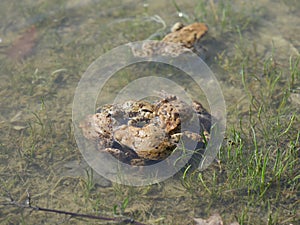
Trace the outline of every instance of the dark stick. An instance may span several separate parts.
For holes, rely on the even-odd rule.
[[[32,207],[29,193],[27,192],[28,197],[26,200],[26,204],[21,204],[15,201],[14,200],[10,194],[9,192],[8,195],[10,202],[3,203],[0,205],[12,205],[20,208],[31,209],[35,211],[41,211],[53,213],[62,214],[68,215],[72,217],[77,217],[102,220],[109,221],[111,221],[125,224],[142,225],[146,225],[146,224],[135,221],[133,219],[129,218],[121,219],[123,218],[115,218],[99,216],[71,212],[60,210],[45,208],[40,207],[36,206],[33,206]]]

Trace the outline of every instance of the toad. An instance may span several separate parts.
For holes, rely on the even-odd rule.
[[[127,101],[121,104],[105,105],[99,108],[96,114],[87,116],[86,119],[81,122],[80,126],[83,131],[83,135],[88,139],[96,141],[99,151],[108,152],[123,162],[133,165],[146,165],[158,162],[167,158],[176,148],[181,138],[184,136],[198,143],[205,143],[209,140],[210,122],[211,120],[210,115],[199,102],[195,102],[190,106],[176,96],[170,95],[162,99],[153,103],[145,101]],[[183,124],[190,122],[196,115],[196,121],[200,123],[200,128],[197,132],[183,129]]]

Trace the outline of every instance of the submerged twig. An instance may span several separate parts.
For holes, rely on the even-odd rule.
[[[166,25],[165,21],[158,15],[154,15],[154,16],[144,18],[147,20],[145,21],[153,21],[157,23],[162,24],[162,27],[156,30],[156,32],[152,34],[147,38],[146,39],[146,40],[150,40],[158,36],[161,32],[165,30],[167,26]]]
[[[139,222],[133,220],[135,219],[129,218],[116,218],[100,216],[92,215],[88,214],[84,214],[72,212],[61,210],[46,208],[41,207],[32,205],[30,195],[27,190],[27,198],[25,202],[25,204],[20,203],[14,200],[10,193],[6,190],[5,191],[7,194],[10,201],[2,203],[0,203],[0,205],[5,205],[3,206],[10,205],[15,206],[19,208],[30,209],[36,211],[41,211],[45,212],[61,214],[68,215],[72,217],[78,217],[92,219],[102,220],[115,222],[123,224],[143,225],[147,225],[146,224]]]

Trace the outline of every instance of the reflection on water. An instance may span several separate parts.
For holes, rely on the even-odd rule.
[[[140,188],[133,188],[110,183],[94,174],[98,185],[92,186],[81,164],[71,163],[82,160],[73,135],[72,118],[72,106],[75,89],[83,73],[92,62],[107,51],[122,44],[149,38],[161,39],[175,22],[180,21],[187,24],[196,21],[208,23],[209,33],[203,41],[203,45],[207,50],[206,62],[213,71],[220,82],[227,105],[229,130],[242,124],[241,119],[249,115],[249,106],[257,100],[257,96],[249,97],[249,89],[258,90],[254,94],[266,96],[265,103],[278,99],[279,94],[270,96],[266,93],[273,90],[277,80],[272,83],[271,74],[262,90],[257,83],[263,81],[272,68],[282,68],[284,72],[280,73],[280,79],[291,80],[291,94],[288,98],[292,109],[299,108],[299,74],[289,75],[294,68],[291,62],[299,57],[300,34],[300,19],[297,13],[300,9],[299,2],[291,0],[279,1],[264,0],[251,2],[243,1],[206,1],[192,2],[181,0],[172,2],[166,1],[121,1],[96,1],[92,0],[76,1],[6,1],[0,2],[0,57],[1,61],[0,74],[1,78],[0,87],[0,140],[1,182],[17,199],[27,189],[31,192],[33,201],[39,205],[91,213],[97,212],[112,215],[114,206],[122,203],[127,196],[131,200],[125,211],[128,215],[145,222],[163,224],[184,224],[191,223],[193,217],[210,216],[214,210],[224,214],[228,221],[240,220],[246,213],[250,219],[252,214],[263,213],[256,219],[248,220],[252,223],[266,223],[270,218],[269,212],[244,204],[247,190],[225,190],[222,198],[215,197],[214,192],[224,184],[228,178],[222,174],[218,177],[219,185],[202,182],[196,189],[186,182],[182,185],[181,174],[161,184]],[[155,74],[166,69],[153,64],[154,71],[148,71],[149,66],[141,64],[132,69],[125,69],[117,73],[115,79],[109,80],[101,95],[102,103],[110,100],[110,95],[114,95],[136,77]],[[1,211],[1,224],[17,224],[23,219],[29,224],[39,224],[46,220],[49,224],[62,222],[68,225],[68,221],[61,217],[34,213],[25,212],[21,217],[21,211],[5,207]],[[205,96],[199,92],[192,81],[175,69],[171,69],[163,75],[181,84],[188,93],[205,101]],[[279,221],[292,221],[293,216],[284,218],[293,206],[294,192],[285,193],[290,203],[278,202],[287,211],[276,211]],[[215,172],[223,169],[215,165],[210,168]],[[284,111],[279,103],[275,103],[278,110]],[[73,220],[77,224],[86,224],[79,220]],[[283,118],[291,118],[290,111]],[[249,76],[245,78],[245,67]],[[1,190],[1,196],[6,194]],[[295,149],[299,148],[296,142]]]

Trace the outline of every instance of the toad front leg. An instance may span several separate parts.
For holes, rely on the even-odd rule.
[[[202,143],[206,145],[210,138],[210,134],[206,131],[205,131],[201,134],[196,133],[194,132],[188,131],[184,131],[180,133],[176,133],[172,135],[171,136],[171,140],[175,143],[180,143],[178,142],[182,139],[181,138],[185,137],[193,141],[198,143]]]
[[[129,149],[125,149],[109,148],[105,148],[100,150],[101,152],[105,152],[110,154],[120,161],[124,163],[131,164],[135,164],[131,162],[138,159],[140,159],[139,158],[136,153]]]

